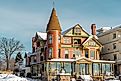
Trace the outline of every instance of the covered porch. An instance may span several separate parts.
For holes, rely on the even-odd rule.
[[[48,79],[49,80],[55,78],[59,75],[60,75],[60,77],[64,79],[65,76],[65,79],[69,79],[65,81],[69,81],[70,79],[70,77],[75,76],[76,76],[77,79],[80,75],[90,75],[90,76],[94,78],[92,79],[104,79],[106,77],[114,76],[114,65],[115,61],[111,61],[99,60],[92,60],[88,58],[83,57],[76,59],[52,59],[47,61],[46,64],[46,72]]]
[[[114,74],[114,65],[115,61],[111,61],[99,60],[92,60],[88,58],[82,57],[83,58],[75,59],[77,60],[73,63],[75,64],[74,67],[76,68],[72,68],[75,70],[73,70],[73,74],[76,74],[78,79],[78,76],[83,75],[89,75],[95,79],[97,78],[98,79],[104,79],[106,77],[114,76],[113,72]]]

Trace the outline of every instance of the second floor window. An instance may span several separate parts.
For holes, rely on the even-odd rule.
[[[95,51],[91,50],[90,53],[90,57],[91,59],[95,59]]]
[[[88,58],[89,58],[88,51],[89,50],[85,50],[85,57]]]
[[[48,39],[49,37],[49,42],[48,40],[49,44],[52,44],[52,35],[49,35]]]
[[[74,52],[76,58],[80,57],[81,55],[81,51],[79,49],[75,49]]]
[[[67,48],[65,51],[65,58],[69,58],[69,52]]]
[[[61,53],[59,48],[58,51],[58,57],[61,58]]]
[[[71,42],[70,38],[66,37],[64,37],[64,43],[67,44],[71,43]]]

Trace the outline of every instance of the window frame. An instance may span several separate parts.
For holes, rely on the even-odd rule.
[[[95,59],[95,50],[90,50],[90,55],[90,59],[92,59],[92,55],[91,57],[92,53],[91,52],[93,52],[94,56],[93,54],[93,59]]]
[[[51,44],[52,44],[53,35],[52,37],[51,33],[49,36],[48,34],[48,43]]]
[[[48,52],[49,58],[52,58],[53,50],[52,48],[51,48],[49,48]],[[50,49],[51,49],[51,51],[50,53]],[[50,56],[50,54],[51,54],[51,55]]]

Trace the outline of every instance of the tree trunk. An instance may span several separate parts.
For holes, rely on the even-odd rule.
[[[7,57],[6,60],[6,70],[9,70],[9,61]]]

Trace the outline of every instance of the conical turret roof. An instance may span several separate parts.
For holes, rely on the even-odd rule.
[[[51,30],[57,30],[61,31],[60,23],[59,22],[58,17],[57,17],[55,8],[53,8],[52,11],[49,21],[47,25],[47,27],[46,31]]]

